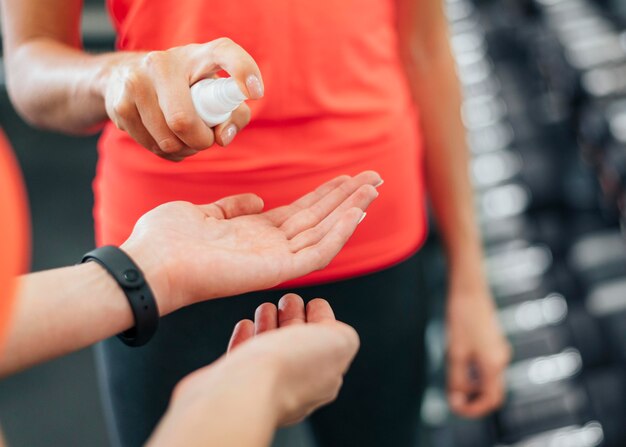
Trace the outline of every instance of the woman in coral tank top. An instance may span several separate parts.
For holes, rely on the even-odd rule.
[[[100,158],[94,187],[96,198],[95,216],[98,244],[119,244],[127,237],[137,217],[156,205],[173,199],[204,203],[226,195],[252,191],[264,198],[267,208],[285,203],[337,174],[353,175],[365,169],[378,170],[385,182],[378,200],[345,250],[325,269],[287,284],[305,297],[327,296],[340,317],[357,328],[363,345],[337,402],[310,418],[319,446],[413,446],[424,381],[424,330],[426,318],[419,249],[426,235],[425,188],[428,192],[446,245],[449,267],[448,327],[449,345],[449,398],[452,408],[461,415],[478,416],[497,408],[503,397],[503,373],[510,352],[496,322],[493,304],[481,268],[481,248],[473,214],[463,130],[459,114],[460,99],[441,1],[393,0],[279,0],[273,1],[249,0],[108,0],[109,8],[118,36],[118,52],[92,56],[80,50],[80,0],[3,0],[9,89],[19,112],[33,124],[68,132],[90,132],[105,126],[99,145]],[[143,443],[166,406],[173,386],[184,374],[220,356],[230,327],[237,317],[281,293],[270,291],[194,306],[163,319],[158,336],[146,347],[132,350],[111,339],[98,350],[104,396],[114,440],[127,446]],[[189,86],[201,79],[219,74],[223,70],[235,78],[250,101],[234,112],[230,120],[212,129],[205,126],[192,108]],[[471,370],[478,370],[478,380],[473,380]]]

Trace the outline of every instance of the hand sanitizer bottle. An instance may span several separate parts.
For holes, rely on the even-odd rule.
[[[212,78],[202,80],[194,84],[191,88],[191,93],[192,101],[197,112],[205,124],[211,128],[226,121],[230,118],[232,111],[239,107],[247,98],[239,88],[234,78]]]

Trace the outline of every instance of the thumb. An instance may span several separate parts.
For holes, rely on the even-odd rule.
[[[250,319],[246,319],[238,322],[234,328],[228,345],[227,352],[229,353],[241,344],[253,337],[255,328],[253,323]]]
[[[199,208],[209,217],[213,217],[219,219],[228,219],[240,216],[260,213],[263,210],[264,204],[263,200],[258,196],[254,194],[248,193],[223,198],[213,203],[204,205],[199,205]]]
[[[449,404],[455,412],[462,412],[466,406],[468,398],[473,388],[471,378],[469,373],[470,365],[470,359],[469,355],[457,353],[448,353],[448,396]]]

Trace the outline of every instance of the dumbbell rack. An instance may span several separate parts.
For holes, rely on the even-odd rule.
[[[428,331],[432,379],[422,410],[424,446],[514,446],[518,447],[569,446],[626,446],[626,249],[620,223],[626,213],[626,22],[609,14],[607,3],[588,0],[498,0],[488,1],[448,0],[446,4],[453,51],[465,97],[462,112],[472,156],[471,173],[476,195],[476,207],[485,242],[486,268],[499,311],[500,321],[514,349],[514,358],[507,372],[507,400],[500,412],[476,422],[452,417],[445,402],[443,319],[435,317]],[[427,245],[433,293],[433,314],[442,316],[441,300],[445,291],[442,259],[435,241]]]

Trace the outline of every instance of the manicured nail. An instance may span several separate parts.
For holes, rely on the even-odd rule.
[[[263,97],[264,93],[264,88],[259,78],[255,75],[249,75],[246,80],[246,86],[250,94],[256,99]]]
[[[234,124],[230,124],[223,130],[221,134],[222,140],[224,146],[228,146],[233,140],[235,137],[237,133],[237,128]]]
[[[363,221],[367,214],[368,213],[364,212],[363,213],[358,222],[357,221],[357,225],[361,223]]]
[[[374,186],[376,188],[377,188],[384,184],[384,180],[382,178],[379,183]]]

